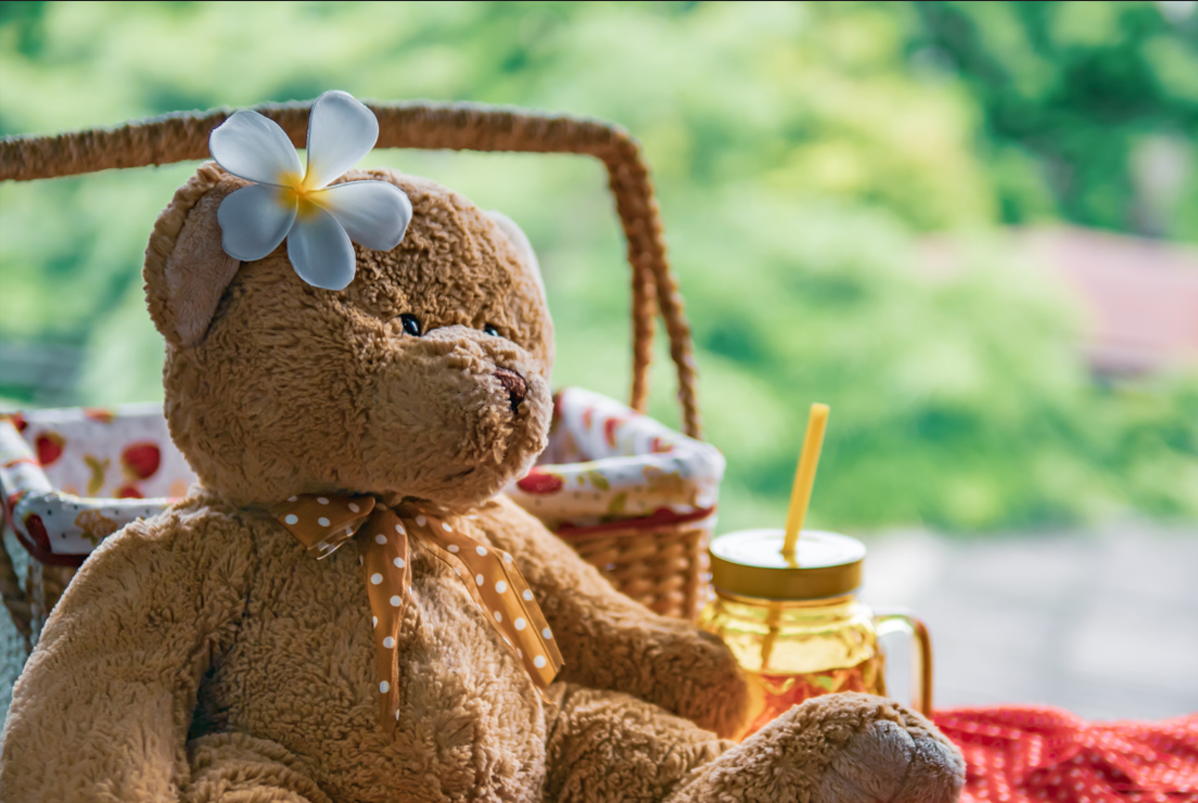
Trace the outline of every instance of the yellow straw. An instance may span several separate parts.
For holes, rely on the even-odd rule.
[[[789,562],[794,560],[797,543],[807,512],[823,441],[830,409],[828,405],[820,403],[813,403],[810,408],[809,419],[794,481],[786,522],[786,532],[782,554]]]

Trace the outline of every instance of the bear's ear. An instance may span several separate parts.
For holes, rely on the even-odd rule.
[[[494,211],[486,211],[486,216],[496,223],[516,248],[521,258],[531,271],[540,290],[542,300],[546,298],[545,289],[537,258],[529,240],[525,234],[516,223],[504,214]]]
[[[204,338],[223,293],[240,266],[240,262],[224,252],[216,211],[225,197],[248,183],[227,174],[213,163],[205,163],[175,195],[156,223],[147,248],[143,275],[149,311],[157,329],[175,347],[193,347]]]

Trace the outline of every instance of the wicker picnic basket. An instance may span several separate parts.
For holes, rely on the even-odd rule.
[[[412,103],[368,104],[377,116],[381,132],[376,147],[581,154],[599,159],[606,167],[626,241],[631,270],[633,351],[630,415],[612,414],[608,420],[623,424],[634,412],[644,412],[656,315],[661,315],[677,374],[682,427],[692,446],[701,437],[690,329],[676,282],[667,262],[660,215],[648,173],[637,145],[622,128],[595,120],[471,104]],[[622,510],[612,506],[608,514],[579,521],[556,515],[546,521],[619,589],[661,614],[693,619],[706,599],[709,536],[714,517],[714,493],[707,492],[690,506]],[[0,140],[0,181],[25,181],[209,158],[208,134],[232,113],[228,110],[173,114],[116,127],[43,137],[11,137]],[[0,550],[0,591],[18,627],[28,636],[35,633],[85,554],[74,560],[34,560],[23,590],[7,554]],[[587,471],[608,461],[624,466],[638,457],[628,451],[632,439],[652,453],[671,449],[643,433],[618,444],[608,426],[608,448],[601,453],[576,452]],[[311,102],[260,106],[256,110],[276,121],[298,147],[303,147]],[[713,447],[702,445],[717,456],[705,455],[708,485],[718,482],[724,464]],[[70,498],[63,504],[101,506],[117,500]],[[19,526],[14,499],[3,500],[8,523]],[[673,477],[684,485],[691,479],[685,467]],[[540,513],[533,498],[529,510]]]

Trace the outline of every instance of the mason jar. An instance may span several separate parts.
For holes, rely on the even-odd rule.
[[[895,609],[873,611],[858,598],[866,549],[862,542],[842,534],[803,530],[792,558],[782,554],[783,530],[752,530],[727,534],[715,540],[711,548],[713,597],[700,615],[699,626],[723,638],[750,679],[752,712],[741,739],[804,700],[828,693],[853,691],[887,696],[885,657],[878,639],[892,632],[905,632],[914,640],[917,669],[912,674],[911,706],[931,716],[932,659],[930,641],[926,626],[909,612]]]

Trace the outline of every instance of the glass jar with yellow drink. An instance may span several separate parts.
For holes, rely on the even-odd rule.
[[[928,633],[921,621],[903,612],[875,613],[858,599],[866,548],[860,541],[844,535],[817,531],[803,531],[790,555],[784,553],[784,530],[751,530],[724,535],[711,544],[713,599],[701,614],[699,625],[724,639],[751,680],[752,711],[745,737],[794,705],[826,693],[852,691],[886,695],[884,658],[877,637],[895,630],[907,630],[917,642],[920,669],[911,699],[913,706],[930,715],[932,662]]]

